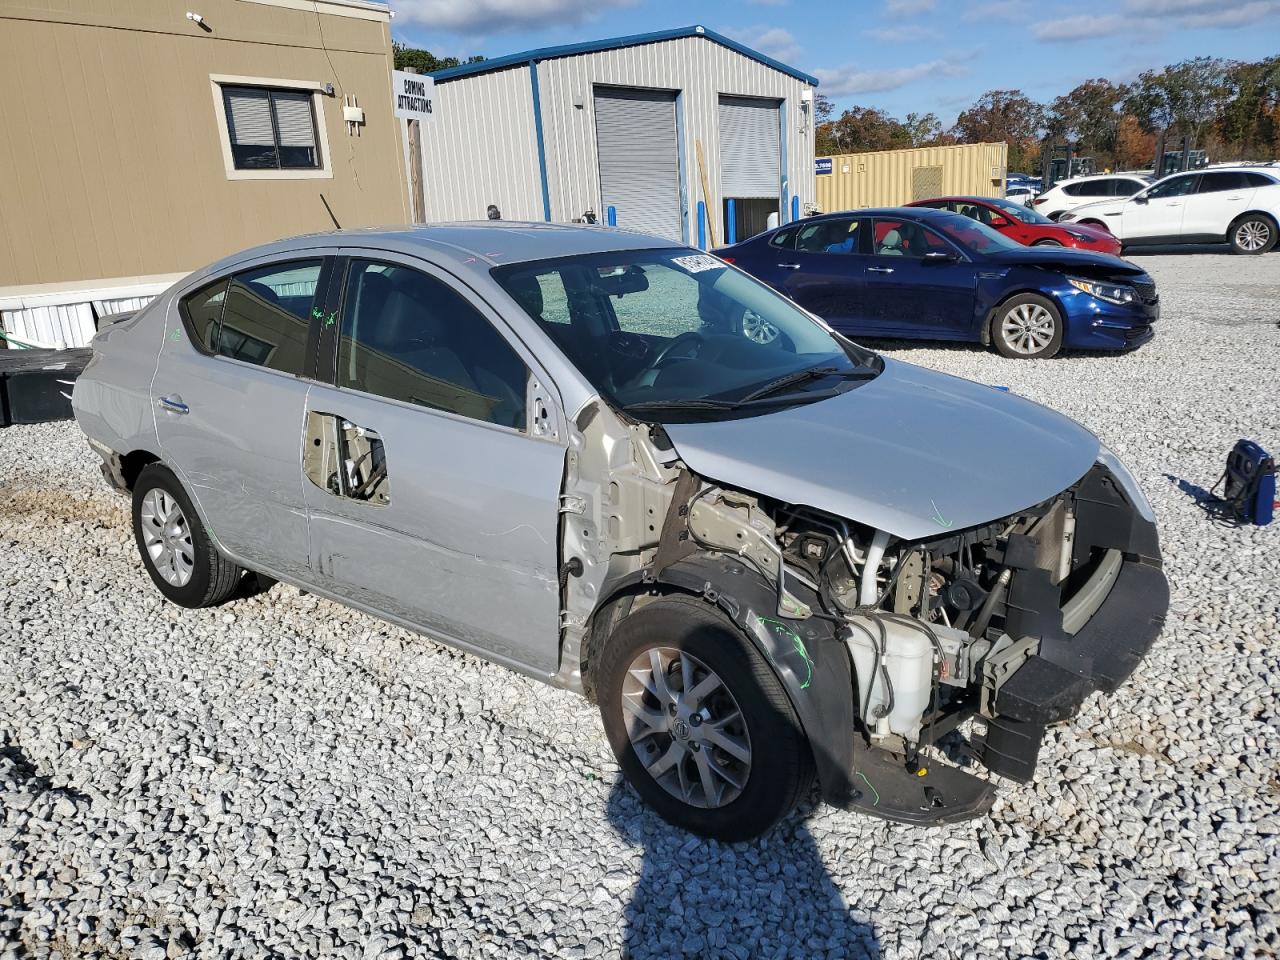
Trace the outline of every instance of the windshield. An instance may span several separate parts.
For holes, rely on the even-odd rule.
[[[1024,249],[1022,245],[983,223],[959,214],[948,214],[935,218],[930,218],[928,224],[941,232],[969,252],[985,254],[1006,250]]]
[[[997,208],[1006,216],[1016,221],[1028,224],[1046,225],[1054,223],[1049,218],[1031,208],[1019,203],[1013,202],[1000,198],[987,198],[986,202]]]
[[[639,419],[703,419],[765,412],[787,403],[812,401],[851,388],[879,373],[883,364],[875,354],[833,335],[785,298],[713,256],[686,248],[592,254],[494,268],[493,277],[526,311],[603,396]]]

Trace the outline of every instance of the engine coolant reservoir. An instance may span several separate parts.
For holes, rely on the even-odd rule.
[[[893,733],[913,742],[919,739],[923,714],[928,705],[932,680],[934,652],[932,642],[923,631],[888,619],[879,620],[885,629],[881,665],[888,674],[892,696],[892,707],[886,718],[879,718],[880,708],[890,699],[882,671],[876,669],[876,646],[881,643],[880,625],[871,616],[850,617],[851,626],[846,632],[846,641],[851,652],[857,677],[859,697],[858,713],[875,734]]]

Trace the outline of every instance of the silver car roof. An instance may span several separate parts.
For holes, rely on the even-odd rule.
[[[594,253],[685,247],[682,243],[633,231],[601,226],[488,220],[416,226],[400,226],[348,229],[293,237],[242,250],[206,267],[200,275],[214,275],[251,259],[322,249],[360,247],[392,251],[413,255],[429,255],[429,259],[457,273],[486,273],[494,266]]]

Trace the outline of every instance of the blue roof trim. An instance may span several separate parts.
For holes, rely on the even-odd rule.
[[[485,73],[539,61],[592,53],[691,37],[703,37],[735,51],[747,57],[816,87],[819,83],[818,79],[750,48],[739,42],[704,27],[696,25],[668,30],[580,43],[546,47],[504,56],[434,72],[430,75],[438,82]]]

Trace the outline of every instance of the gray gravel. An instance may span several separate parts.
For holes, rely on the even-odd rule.
[[[1274,957],[1280,949],[1280,740],[1277,736],[1279,528],[1226,529],[1212,525],[1194,503],[1195,489],[1213,484],[1229,445],[1243,435],[1280,449],[1280,253],[1255,259],[1202,254],[1142,258],[1161,284],[1165,307],[1157,339],[1136,354],[1073,356],[1042,363],[1011,362],[979,349],[890,346],[901,358],[1010,388],[1079,418],[1126,458],[1156,505],[1175,599],[1167,630],[1152,655],[1114,698],[1091,701],[1076,722],[1050,731],[1034,785],[1005,785],[989,819],[928,832],[810,805],[757,844],[728,847],[670,830],[621,785],[594,710],[582,701],[287,587],[196,613],[162,603],[136,559],[124,503],[107,492],[73,424],[12,428],[0,434],[0,957],[600,957]]]

